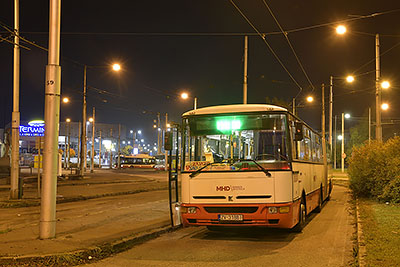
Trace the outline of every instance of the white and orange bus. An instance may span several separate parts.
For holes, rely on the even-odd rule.
[[[147,154],[134,154],[136,155],[124,156],[120,156],[121,169],[122,168],[132,168],[149,169],[153,169],[156,163],[156,158]]]
[[[259,226],[279,228],[292,228],[300,232],[305,224],[305,218],[313,210],[320,211],[322,204],[330,195],[331,187],[323,161],[322,138],[304,122],[284,108],[272,105],[258,104],[249,104],[245,105],[229,105],[200,108],[183,114],[182,135],[182,168],[181,173],[182,191],[180,208],[183,226],[206,226],[213,231],[222,226]]]

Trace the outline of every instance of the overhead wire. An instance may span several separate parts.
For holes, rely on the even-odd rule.
[[[301,91],[302,89],[302,87],[292,75],[290,72],[283,63],[279,57],[268,42],[265,37],[251,22],[247,17],[241,10],[233,1],[234,0],[230,0],[231,3],[237,10],[252,28],[256,31],[263,41],[267,46],[270,51],[274,56],[281,66],[286,72],[292,80],[298,87]]]
[[[304,67],[299,58],[292,44],[289,39],[288,34],[282,27],[281,25],[274,14],[272,10],[266,2],[267,1],[263,0],[262,1],[275,21],[286,40],[290,48],[296,59],[296,60],[300,67],[303,73],[307,79],[313,91],[315,88],[311,80],[306,72]],[[295,99],[297,97],[296,95]]]

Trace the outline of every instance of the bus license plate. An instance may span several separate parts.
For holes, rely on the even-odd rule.
[[[243,221],[243,215],[241,214],[221,214],[218,216],[219,220],[220,221]]]

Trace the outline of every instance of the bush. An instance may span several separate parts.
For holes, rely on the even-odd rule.
[[[388,201],[396,202],[396,199],[399,199],[398,191],[400,187],[400,137],[395,137],[384,143],[376,141],[371,142],[371,144],[365,143],[364,145],[357,147],[353,147],[352,155],[349,161],[349,167],[348,171],[350,179],[350,187],[357,196],[376,198]]]

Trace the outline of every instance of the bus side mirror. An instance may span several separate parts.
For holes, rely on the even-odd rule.
[[[168,131],[166,131],[164,137],[164,150],[172,150],[172,138],[173,140],[172,135],[173,133]]]
[[[295,125],[295,136],[294,140],[296,141],[300,141],[303,140],[304,136],[303,135],[303,124],[300,122],[296,122]]]

